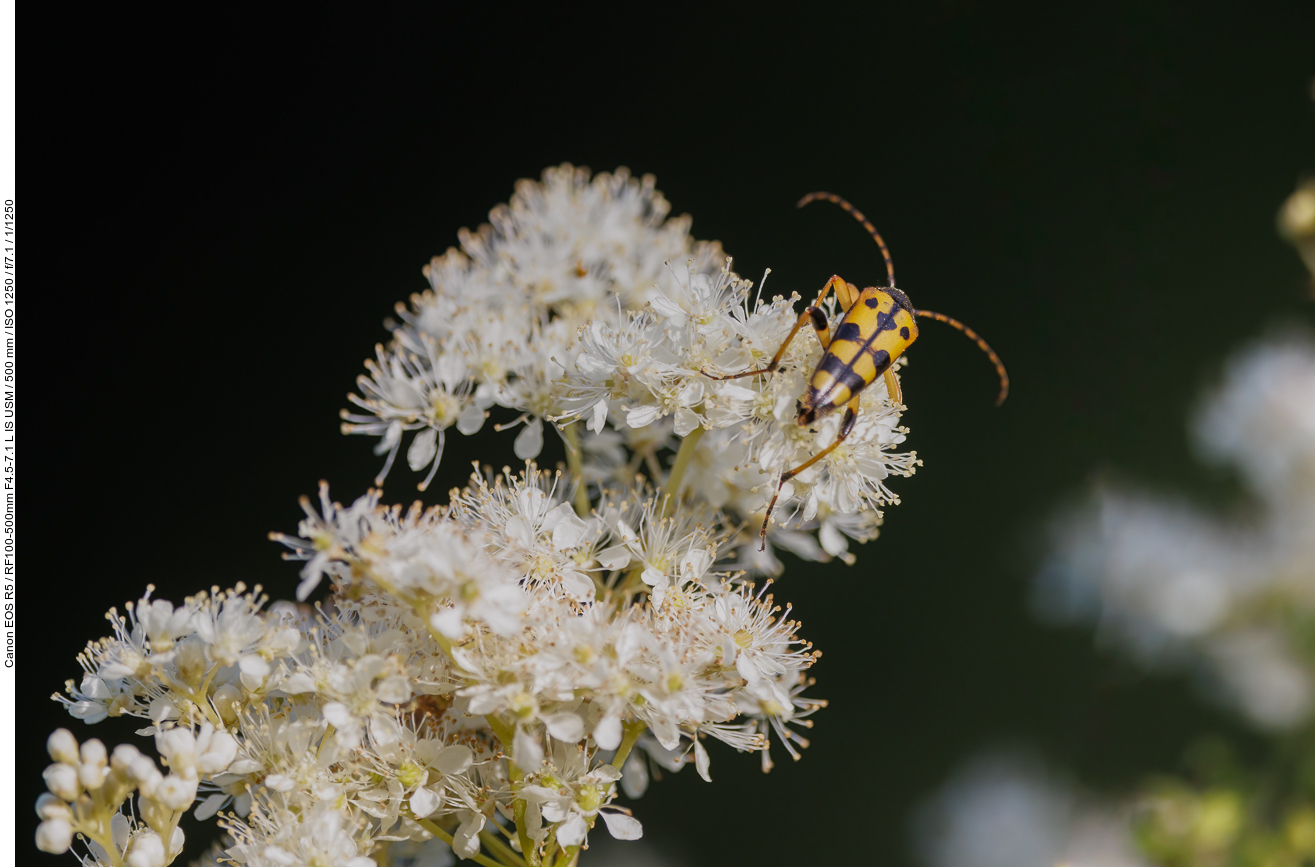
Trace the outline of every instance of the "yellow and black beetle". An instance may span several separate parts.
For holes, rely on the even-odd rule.
[[[860,393],[882,375],[892,402],[902,403],[900,387],[891,367],[895,361],[918,337],[917,317],[931,318],[954,327],[976,342],[994,364],[1001,382],[997,405],[1003,403],[1008,393],[1010,379],[997,353],[975,332],[957,320],[940,313],[915,309],[906,295],[895,286],[892,258],[882,237],[862,213],[844,199],[831,193],[813,192],[799,201],[798,208],[820,199],[835,203],[859,221],[879,245],[887,268],[888,286],[859,289],[836,274],[827,281],[816,301],[803,312],[770,363],[764,368],[723,376],[704,373],[711,378],[721,380],[775,373],[788,346],[805,323],[810,322],[825,352],[810,379],[808,389],[798,403],[797,423],[806,428],[843,405],[845,412],[836,441],[800,465],[783,472],[764,516],[761,532],[763,549],[770,518],[784,483],[817,463],[845,440],[853,430],[859,410]],[[845,312],[832,335],[821,305],[832,289]]]

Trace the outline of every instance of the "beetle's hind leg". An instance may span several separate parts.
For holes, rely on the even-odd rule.
[[[781,491],[785,483],[814,465],[843,443],[853,431],[859,410],[860,395],[855,395],[846,405],[842,422],[836,440],[803,463],[796,467],[783,472],[765,514],[760,532],[760,552],[765,550],[767,532],[771,517]]]
[[[781,360],[796,335],[806,322],[810,322],[824,350],[829,347],[830,339],[829,323],[821,306],[827,295],[834,289],[844,308],[852,307],[853,299],[857,297],[855,288],[836,274],[825,285],[815,302],[802,313],[769,364],[763,368],[726,375],[714,374],[702,369],[702,374],[713,380],[726,380],[773,373],[778,369]]]

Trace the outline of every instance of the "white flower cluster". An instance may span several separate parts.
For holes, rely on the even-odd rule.
[[[449,427],[467,435],[480,431],[494,406],[519,414],[515,451],[524,460],[540,455],[545,421],[561,426],[588,458],[579,472],[588,486],[624,485],[641,467],[659,480],[659,456],[693,437],[686,492],[723,511],[741,529],[742,569],[776,575],[781,563],[770,553],[757,554],[752,545],[780,473],[800,464],[835,440],[841,414],[825,418],[810,430],[795,423],[796,404],[823,350],[808,334],[794,339],[776,375],[722,381],[713,377],[763,366],[775,354],[796,320],[792,297],[763,301],[732,271],[718,244],[692,241],[687,218],[665,220],[669,207],[648,177],[636,181],[623,170],[590,178],[588,171],[564,166],[545,171],[542,182],[521,181],[509,205],[496,207],[479,233],[461,233],[462,251],[451,250],[424,269],[432,288],[399,308],[391,343],[378,349],[351,400],[361,412],[344,412],[344,432],[379,436],[387,475],[408,431],[416,431],[405,453],[412,470],[427,471],[421,490],[433,479]],[[858,424],[845,443],[787,485],[776,513],[784,527],[772,529],[771,542],[804,558],[852,560],[848,541],[875,538],[883,504],[899,502],[884,480],[915,471],[916,455],[890,451],[905,440],[898,407],[879,382],[864,390]]]
[[[1059,544],[1038,582],[1038,600],[1044,613],[1064,619],[1096,619],[1103,634],[1150,664],[1189,659],[1256,725],[1279,730],[1307,721],[1315,710],[1315,662],[1306,637],[1315,621],[1315,341],[1300,335],[1270,341],[1246,351],[1230,363],[1224,385],[1205,405],[1194,428],[1200,451],[1210,459],[1235,466],[1252,499],[1245,518],[1225,519],[1180,502],[1112,490],[1099,491],[1088,509],[1069,518],[1059,529]]]
[[[926,867],[1006,867],[1062,865],[1069,867],[1144,867],[1147,862],[1137,855],[1133,845],[1130,808],[1102,802],[1083,792],[1029,755],[1004,752],[983,754],[966,764],[940,792],[921,807],[914,820],[915,843]]]
[[[571,356],[579,328],[596,317],[615,317],[671,290],[677,279],[668,261],[698,274],[716,273],[725,259],[717,243],[697,243],[689,237],[689,217],[667,220],[670,205],[655,188],[652,176],[634,180],[625,169],[590,177],[589,170],[565,165],[544,171],[542,183],[522,179],[508,205],[497,206],[479,232],[460,232],[461,251],[450,249],[423,269],[431,289],[396,307],[401,322],[392,324],[393,340],[387,348],[380,346],[351,400],[365,414],[344,413],[344,432],[382,436],[378,451],[389,456],[378,481],[382,482],[399,451],[405,431],[420,430],[406,452],[413,470],[430,469],[422,489],[426,488],[441,457],[445,432],[453,426],[467,436],[482,429],[489,407],[500,406],[517,412],[525,426],[515,440],[516,455],[523,459],[537,458],[543,443],[543,422],[560,411],[562,364]]]
[[[170,774],[120,747],[104,772],[104,748],[92,740],[79,753],[58,734],[38,842],[45,851],[66,852],[82,834],[86,865],[155,867],[171,862],[180,848],[179,815],[218,816],[229,838],[202,861],[257,867],[439,863],[452,855],[491,867],[572,867],[599,820],[619,840],[639,838],[642,825],[614,800],[644,793],[651,763],[673,770],[691,762],[710,780],[709,739],[759,754],[766,771],[773,738],[796,760],[819,702],[802,696],[816,652],[797,636],[798,624],[746,576],[782,570],[772,548],[758,552],[758,532],[782,474],[836,441],[838,413],[804,429],[795,407],[823,351],[810,335],[791,341],[774,375],[728,380],[718,376],[764,366],[797,322],[792,299],[759,300],[714,244],[691,241],[688,218],[672,219],[652,180],[561,167],[519,185],[511,202],[425,270],[432,288],[399,309],[392,342],[369,363],[343,430],[378,435],[387,473],[410,431],[406,463],[433,480],[448,428],[474,434],[496,407],[523,426],[515,441],[523,472],[480,470],[441,507],[384,507],[379,490],[342,507],[323,490],[294,537],[277,536],[304,565],[296,603],[269,603],[259,589],[212,590],[175,606],[148,593],[79,657],[85,676],[58,699],[87,724],[124,715],[145,719]],[[853,560],[848,541],[875,537],[890,475],[912,474],[916,456],[892,451],[906,436],[883,380],[866,389],[849,439],[783,488],[770,541],[805,558]],[[569,467],[553,474],[536,468],[546,422],[562,433]],[[304,602],[321,584],[331,585],[328,600],[312,610]]]
[[[163,867],[181,852],[184,836],[177,821],[195,802],[200,782],[224,772],[236,758],[238,742],[232,735],[206,722],[197,731],[176,727],[155,733],[156,747],[170,771],[164,775],[153,761],[129,744],[118,745],[110,755],[100,740],[90,739],[79,746],[72,733],[60,728],[48,740],[47,749],[54,762],[43,774],[49,791],[38,799],[37,811],[42,820],[37,831],[37,846],[44,851],[58,854],[70,850],[75,832],[87,838],[89,854],[82,863],[144,867]],[[123,813],[120,809],[135,792],[137,816]]]
[[[625,768],[630,795],[643,793],[646,755],[670,768],[689,760],[710,780],[707,737],[762,756],[767,769],[773,733],[796,759],[805,740],[795,731],[821,703],[800,697],[815,655],[770,596],[712,567],[730,535],[713,510],[690,505],[665,513],[669,500],[633,481],[630,489],[608,489],[586,518],[562,500],[560,478],[530,465],[521,475],[488,478],[479,473],[442,508],[384,508],[376,492],[344,508],[322,494],[295,537],[280,537],[304,561],[302,599],[326,578],[333,583],[332,608],[316,612],[286,603],[265,608],[263,598],[238,590],[193,597],[177,608],[148,594],[123,617],[110,613],[117,634],[92,643],[81,658],[86,675],[65,700],[71,713],[89,722],[123,714],[145,718],[172,773],[164,778],[131,747],[118,747],[110,766],[126,775],[103,785],[105,749],[92,740],[78,753],[67,732],[52,737],[51,793],[40,803],[42,849],[65,852],[76,830],[92,841],[87,863],[163,866],[182,843],[175,823],[203,792],[196,812],[204,819],[231,805],[222,822],[234,841],[224,856],[241,865],[367,865],[382,846],[440,840],[460,857],[516,867],[575,856],[599,817],[618,839],[638,838],[641,824],[613,803]],[[143,826],[118,811],[135,787]]]

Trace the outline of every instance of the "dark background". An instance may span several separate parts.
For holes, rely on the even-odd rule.
[[[834,272],[860,284],[882,280],[880,256],[860,228],[835,208],[793,209],[803,192],[835,190],[865,209],[891,244],[902,286],[918,304],[958,316],[986,336],[1009,364],[1014,393],[996,410],[994,373],[970,342],[940,326],[925,327],[904,380],[911,440],[926,467],[892,486],[904,498],[853,569],[792,564],[778,587],[823,653],[814,694],[829,699],[804,758],[760,779],[756,758],[714,749],[711,786],[690,771],[656,785],[637,807],[649,841],[688,863],[908,863],[908,812],[978,747],[1028,740],[1094,785],[1116,790],[1178,762],[1184,745],[1201,732],[1240,732],[1177,677],[1146,675],[1093,647],[1088,631],[1045,629],[1028,615],[1025,586],[1043,551],[1045,522],[1105,468],[1223,505],[1236,495],[1231,479],[1195,466],[1183,425],[1201,387],[1217,377],[1227,353],[1276,323],[1313,320],[1303,269],[1273,231],[1276,208],[1315,161],[1311,97],[1315,5],[1250,4],[1244,14],[1185,3],[1083,4],[1068,12],[1001,12],[985,4],[944,2],[896,12],[847,12],[807,3],[789,15],[689,13],[654,5],[650,18],[564,11],[419,18],[398,12],[346,18],[110,12],[25,6],[19,20],[19,272],[22,278],[20,680],[19,745],[20,840],[29,848],[47,733],[60,724],[110,743],[130,739],[137,722],[86,729],[43,698],[79,672],[76,651],[107,629],[102,614],[154,585],[169,600],[241,580],[288,598],[298,578],[265,533],[296,528],[297,498],[328,478],[338,499],[359,496],[380,466],[368,439],[339,436],[337,414],[395,302],[424,287],[419,268],[509,196],[514,181],[561,162],[655,173],[675,212],[693,214],[695,237],[721,240],[748,278],[773,268],[769,289],[810,293]],[[510,435],[453,442],[429,499],[464,479],[468,458],[513,461]],[[417,477],[403,468],[389,479],[388,499],[411,501]]]

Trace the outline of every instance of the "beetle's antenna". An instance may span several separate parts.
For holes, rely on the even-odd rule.
[[[933,319],[948,325],[958,330],[975,342],[979,349],[985,352],[995,367],[1000,380],[1000,391],[997,400],[997,406],[1001,405],[1007,397],[1009,389],[1009,377],[1001,359],[979,334],[958,320],[940,313],[924,310],[916,310],[916,315],[922,317]]]
[[[839,206],[858,220],[874,239],[879,246],[885,261],[888,277],[888,286],[895,287],[892,257],[882,237],[876,229],[864,214],[843,198],[834,194],[820,191],[810,193],[805,196],[796,204],[800,208],[816,200],[823,200],[831,202]]]

